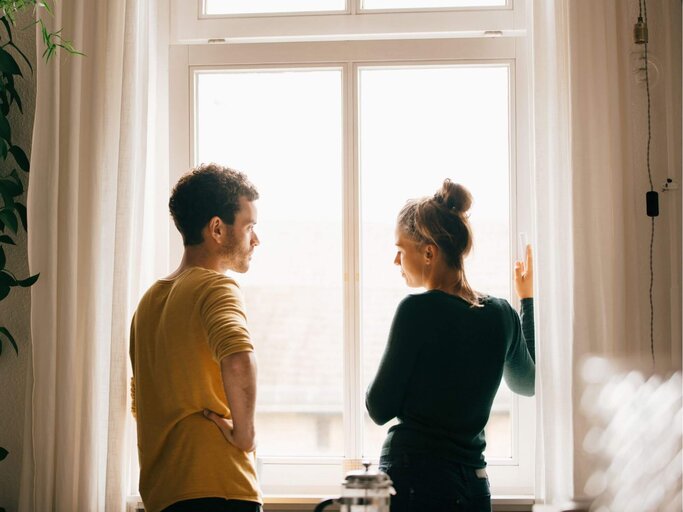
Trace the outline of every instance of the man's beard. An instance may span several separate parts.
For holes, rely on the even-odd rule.
[[[228,232],[228,239],[226,243],[221,246],[221,254],[223,258],[227,263],[229,269],[239,273],[243,273],[247,271],[249,267],[249,260],[250,250],[242,250],[238,243],[233,231],[232,230]]]

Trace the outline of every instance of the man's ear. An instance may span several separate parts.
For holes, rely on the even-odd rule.
[[[208,221],[207,227],[208,235],[215,241],[220,243],[224,228],[221,220],[218,216],[214,216]]]

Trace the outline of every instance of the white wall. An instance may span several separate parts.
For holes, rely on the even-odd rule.
[[[30,362],[30,290],[21,288],[14,288],[8,297],[0,303],[0,325],[7,327],[13,335],[19,347],[18,357],[8,343],[3,343],[3,352],[0,358],[0,445],[9,451],[8,457],[0,463],[0,506],[11,512],[17,510],[21,470],[25,417],[27,402],[27,375]],[[18,58],[17,60],[24,74],[24,79],[17,79],[16,86],[22,101],[24,111],[23,115],[16,110],[9,120],[12,127],[13,143],[20,146],[30,156],[32,134],[35,105],[35,78],[26,64]],[[35,69],[36,45],[35,29],[31,26],[25,30],[20,30],[30,24],[32,18],[23,14],[17,20],[14,32],[15,42],[29,59]],[[29,273],[28,267],[26,234],[22,231],[15,239],[18,246],[6,249],[7,259],[7,267],[20,278],[27,277]],[[28,176],[20,170],[26,189],[28,185]],[[2,168],[0,174],[7,174],[7,169]],[[20,200],[25,204],[25,194]]]

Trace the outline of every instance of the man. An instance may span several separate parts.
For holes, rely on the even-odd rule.
[[[133,368],[133,411],[137,419],[140,468],[140,492],[147,512],[212,511],[260,511],[262,500],[257,481],[252,452],[255,448],[254,414],[256,394],[256,366],[240,290],[236,282],[223,274],[228,270],[243,273],[248,270],[252,254],[259,241],[254,229],[258,215],[254,203],[259,193],[242,173],[214,164],[200,166],[181,177],[173,190],[169,204],[171,215],[183,238],[184,254],[178,269],[152,286],[140,301],[131,326],[130,355]]]

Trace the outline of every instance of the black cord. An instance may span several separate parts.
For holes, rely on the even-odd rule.
[[[654,314],[653,291],[654,278],[653,261],[653,250],[655,226],[655,218],[651,216],[651,229],[650,246],[649,257],[650,267],[649,265],[650,273],[649,300],[650,302],[650,342],[653,367],[655,364],[654,341]]]
[[[648,40],[646,39],[644,43],[644,57],[645,79],[647,99],[647,128],[648,132],[646,157],[648,177],[651,192],[654,191],[650,162],[651,142],[652,137],[651,126],[651,100],[649,79],[648,48]],[[649,266],[650,276],[649,293],[650,315],[650,344],[653,366],[655,365],[654,338],[654,304],[653,295],[654,279],[653,256],[655,225],[655,217],[651,217],[651,232],[649,252]],[[644,17],[644,21],[647,28],[647,0],[640,0],[640,15]]]

